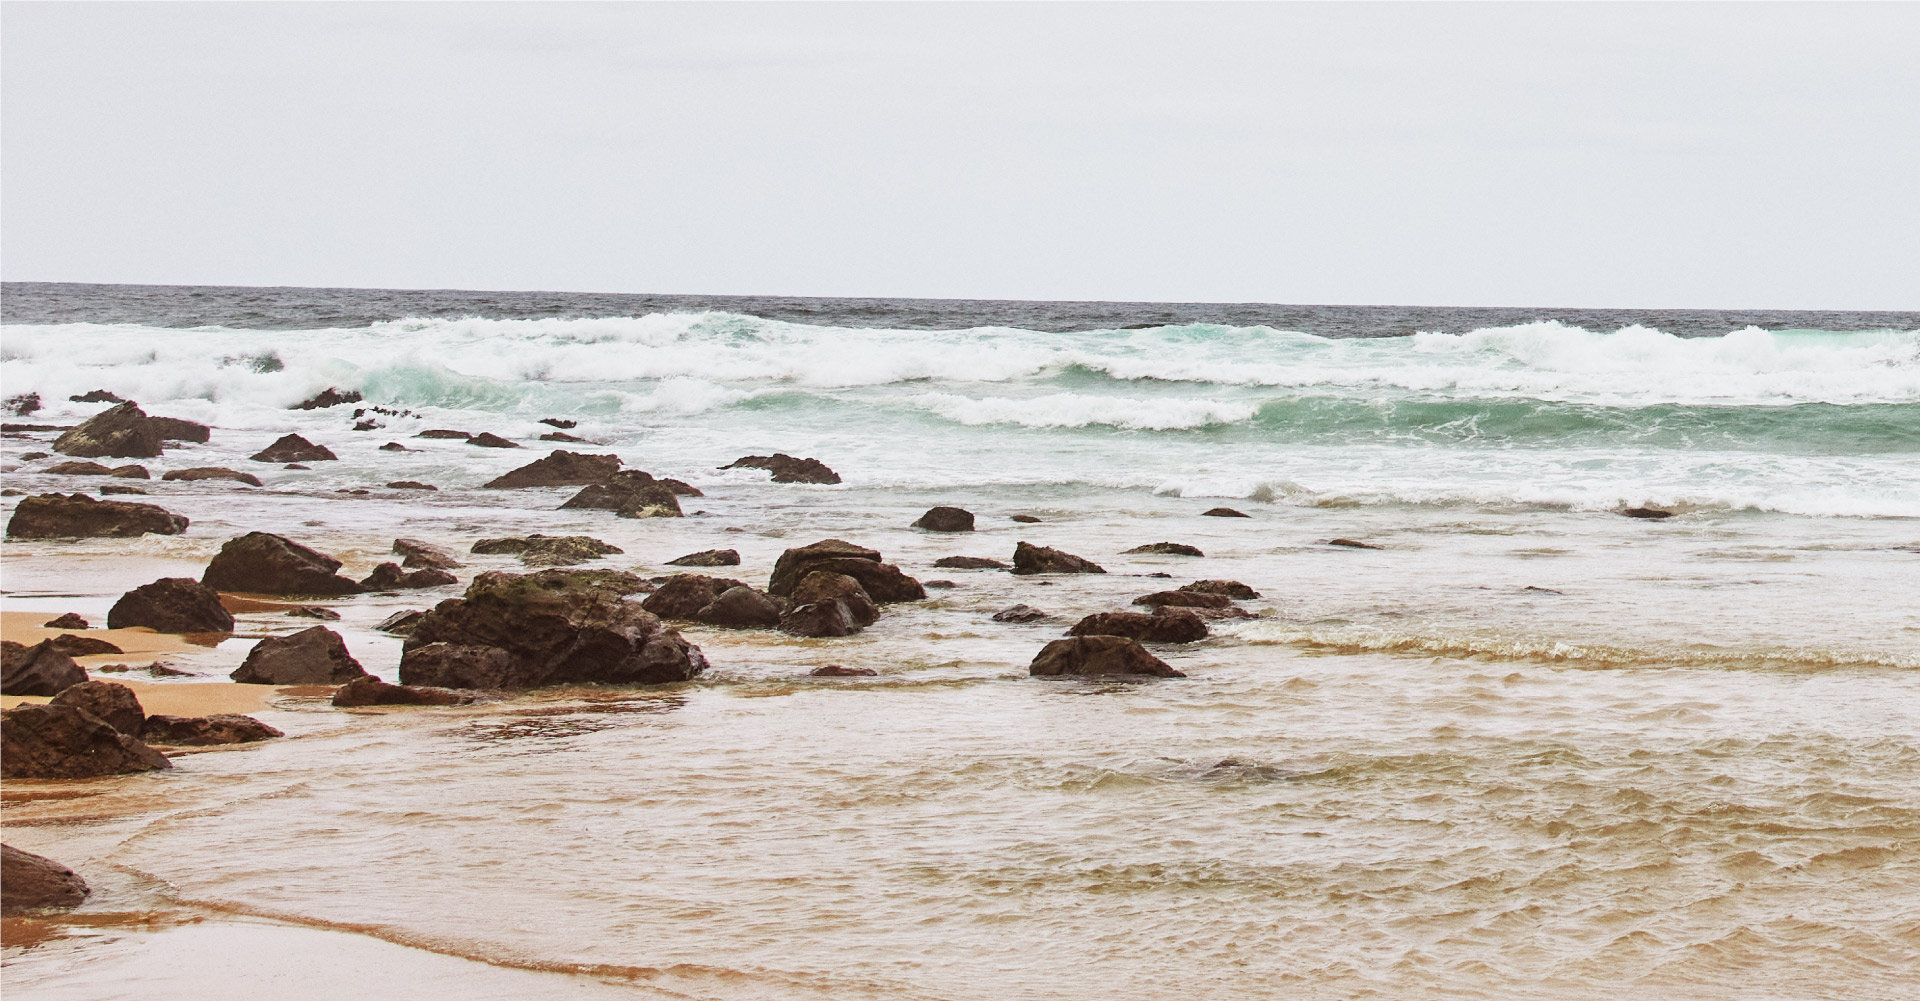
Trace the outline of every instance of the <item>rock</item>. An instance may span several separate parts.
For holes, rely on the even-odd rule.
[[[670,561],[666,565],[701,567],[736,566],[741,564],[740,556],[736,550],[728,549],[724,550],[708,550],[686,555]]]
[[[53,860],[0,844],[0,913],[8,915],[48,908],[70,908],[82,903],[91,892],[84,880],[70,869]]]
[[[1075,574],[1080,573],[1106,574],[1105,569],[1093,562],[1050,547],[1037,547],[1023,541],[1017,543],[1013,561],[1013,573],[1020,575],[1051,573]]]
[[[76,613],[68,612],[42,624],[43,628],[64,629],[85,629],[90,628],[88,620]]]
[[[116,478],[137,479],[151,479],[151,474],[145,467],[135,464],[124,465],[110,470],[109,475]]]
[[[385,483],[384,487],[390,489],[437,491],[437,486],[416,481],[403,480]]]
[[[1555,595],[1564,595],[1565,592],[1559,590],[1530,585],[1522,588],[1522,591]]]
[[[157,457],[163,454],[162,439],[143,411],[135,403],[125,402],[100,413],[59,436],[53,444],[54,451],[84,458],[102,457],[145,458]]]
[[[659,617],[674,619],[693,619],[704,608],[714,603],[722,594],[731,589],[744,586],[743,582],[694,574],[680,574],[672,577],[659,587],[643,602],[642,607]]]
[[[1237,581],[1227,580],[1211,579],[1194,582],[1177,589],[1184,592],[1224,595],[1235,600],[1252,600],[1262,596],[1249,586]]]
[[[959,586],[952,581],[944,580],[931,580],[923,582],[924,587],[930,589],[950,589],[955,588]]]
[[[809,677],[862,677],[877,676],[878,672],[869,668],[850,668],[839,665],[828,665],[809,672]]]
[[[112,468],[100,463],[83,461],[68,461],[55,464],[41,471],[46,474],[75,476],[86,475],[108,475],[112,472]]]
[[[1170,678],[1186,676],[1150,654],[1133,638],[1110,635],[1089,635],[1051,641],[1037,654],[1030,666],[1030,676],[1062,676],[1139,675]]]
[[[195,467],[186,469],[169,471],[162,476],[162,481],[195,481],[211,479],[219,479],[232,480],[256,487],[262,486],[262,482],[253,474],[241,472],[222,467]]]
[[[329,596],[361,593],[361,586],[335,572],[341,567],[340,561],[278,535],[254,532],[228,541],[210,563],[201,581],[214,590],[284,596],[303,595]]]
[[[1024,604],[1015,604],[995,613],[990,617],[993,621],[1005,623],[1025,623],[1048,618],[1049,614],[1037,608]]]
[[[974,532],[975,517],[972,513],[960,508],[945,506],[937,506],[929,510],[910,526],[936,532]]]
[[[146,627],[162,633],[189,634],[232,632],[234,624],[233,615],[221,604],[217,590],[189,578],[163,578],[125,593],[112,607],[108,616],[108,628]]]
[[[70,495],[44,494],[26,498],[19,502],[7,524],[6,536],[10,538],[37,538],[133,537],[145,534],[178,535],[190,524],[185,517],[172,514],[157,506],[132,502],[99,500],[77,493]]]
[[[405,452],[413,450],[397,442],[389,442],[377,447],[378,450],[394,452]]]
[[[1196,608],[1222,608],[1230,606],[1231,600],[1227,595],[1179,590],[1157,592],[1137,597],[1131,603],[1138,605]]]
[[[767,591],[776,596],[789,596],[804,576],[817,569],[854,577],[876,603],[885,603],[925,599],[926,595],[922,585],[892,565],[881,563],[879,552],[835,539],[828,539],[806,546],[786,550],[777,561]]]
[[[458,568],[464,565],[447,550],[419,540],[400,538],[394,540],[391,552],[403,556],[402,566],[411,569],[433,569],[448,570]]]
[[[476,576],[463,598],[444,601],[420,620],[405,646],[399,670],[402,684],[458,688],[524,689],[559,684],[659,684],[689,680],[708,666],[700,650],[639,605],[624,600],[617,591],[591,585],[571,574],[518,575],[493,572]]]
[[[295,685],[318,684],[341,684],[367,673],[349,653],[341,636],[324,626],[314,626],[285,636],[269,636],[259,641],[249,652],[242,665],[230,674],[231,680],[244,684]]]
[[[165,756],[82,709],[58,705],[23,705],[0,711],[0,777],[12,779],[80,779],[167,769],[171,767]]]
[[[105,681],[85,681],[66,688],[51,698],[51,704],[66,706],[84,710],[126,735],[137,737],[141,735],[146,715],[133,691],[124,685]]]
[[[62,652],[48,639],[29,647],[12,641],[0,641],[0,695],[51,696],[68,687],[88,680],[86,673],[69,655]]]
[[[474,700],[474,695],[441,688],[395,685],[381,681],[371,676],[364,676],[347,683],[335,691],[331,704],[336,707],[356,707],[378,705],[421,705],[442,706],[471,704]]]
[[[190,672],[179,670],[160,662],[155,662],[141,667],[137,667],[125,664],[106,665],[97,669],[102,673],[126,673],[136,671],[140,671],[155,677],[185,677],[190,676]]]
[[[372,419],[368,419],[356,422],[353,426],[353,431],[367,431],[377,429],[385,425]]]
[[[1134,612],[1105,612],[1087,616],[1070,628],[1069,633],[1074,636],[1102,635],[1127,637],[1146,642],[1187,643],[1205,639],[1209,630],[1200,617],[1185,609],[1177,609],[1168,614],[1150,614]]]
[[[210,441],[210,428],[206,425],[182,419],[155,416],[148,418],[149,425],[163,441],[206,443]]]
[[[1022,514],[1010,515],[1010,520],[1018,523],[1029,524],[1036,524],[1041,522],[1041,519],[1035,516]]]
[[[103,495],[147,495],[147,491],[136,487],[109,484],[100,486],[98,491]]]
[[[1009,569],[1009,564],[997,560],[985,558],[960,556],[939,558],[933,565],[939,568],[962,569]]]
[[[780,630],[791,635],[810,638],[841,637],[858,632],[861,627],[853,621],[851,612],[845,604],[835,601],[793,605],[783,614],[779,624]]]
[[[842,482],[838,474],[817,459],[811,458],[797,458],[780,452],[772,456],[746,456],[720,468],[755,468],[766,469],[772,472],[772,481],[778,483],[798,483],[837,484]]]
[[[94,403],[104,402],[120,404],[129,402],[116,394],[102,389],[98,389],[77,395],[72,395],[68,398],[71,402]]]
[[[526,579],[542,586],[548,586],[545,582],[559,582],[566,585],[592,587],[610,591],[623,596],[639,593],[652,593],[657,585],[631,572],[611,569],[545,569],[526,575]]]
[[[115,644],[98,638],[64,633],[46,640],[53,648],[70,657],[79,657],[106,654],[124,654],[123,650]]]
[[[42,408],[42,400],[37,392],[30,392],[7,398],[4,402],[5,407],[15,416],[30,416]]]
[[[426,613],[420,610],[403,610],[394,613],[381,621],[375,628],[380,631],[398,635],[409,635]]]
[[[1648,507],[1634,507],[1623,509],[1620,513],[1629,518],[1653,520],[1661,520],[1675,516],[1674,512]]]
[[[336,491],[338,493],[359,496],[369,495],[370,491],[366,489],[356,488],[343,488]]]
[[[586,443],[586,439],[562,432],[556,432],[542,433],[538,440],[561,443]]]
[[[374,591],[401,589],[417,589],[458,584],[458,577],[446,571],[437,569],[424,569],[406,572],[396,563],[388,562],[377,565],[369,576],[359,582],[363,589]]]
[[[556,428],[566,430],[576,428],[577,422],[573,420],[552,418],[542,418],[539,422]]]
[[[498,489],[553,486],[583,486],[600,482],[612,476],[621,467],[621,460],[616,455],[594,455],[556,450],[545,457],[511,471],[486,483],[485,487]]]
[[[344,404],[361,402],[365,397],[358,391],[342,391],[332,386],[296,405],[290,409],[304,410],[324,409]]]
[[[770,580],[769,593],[780,596],[788,595],[810,569],[810,564],[837,559],[861,559],[877,563],[881,560],[880,552],[836,539],[827,539],[806,546],[787,549],[777,560]]]
[[[324,607],[307,605],[294,608],[284,613],[286,617],[295,617],[316,619],[330,621],[340,620],[341,616],[338,612]]]
[[[250,457],[252,461],[279,463],[300,463],[320,461],[333,461],[338,458],[326,447],[315,444],[296,434],[287,434],[278,439],[266,448]]]
[[[520,448],[518,444],[502,437],[489,432],[479,434],[468,439],[468,443],[475,446],[495,448]]]
[[[576,536],[553,537],[535,534],[529,536],[479,540],[469,551],[479,555],[514,554],[526,566],[568,566],[609,555],[622,554],[623,550],[590,537]]]
[[[471,440],[472,434],[464,431],[445,429],[431,429],[419,433],[414,437],[433,439]]]
[[[1379,549],[1383,547],[1345,538],[1336,538],[1328,541],[1327,545],[1337,547],[1359,549]]]
[[[233,714],[215,714],[203,717],[185,717],[169,715],[148,716],[142,738],[151,743],[169,746],[212,746],[253,742],[285,736],[282,732],[249,716]]]
[[[659,485],[651,474],[639,469],[616,470],[597,482],[590,483],[561,505],[561,509],[582,509],[619,510],[637,494],[649,488],[655,488]]]
[[[780,618],[779,629],[792,635],[808,637],[832,637],[850,635],[877,620],[877,608],[858,580],[843,574],[816,570],[809,573],[794,589],[789,606]]]
[[[1237,510],[1225,507],[1216,507],[1203,512],[1201,516],[1239,518],[1249,518],[1250,516]]]
[[[1204,553],[1196,547],[1188,545],[1170,542],[1160,542],[1140,546],[1124,551],[1124,555],[1146,554],[1203,557]]]
[[[692,617],[696,621],[709,625],[731,628],[770,628],[779,624],[783,603],[750,586],[740,585],[724,591],[711,603],[698,610]]]
[[[21,454],[19,457],[20,461],[26,462],[35,461],[42,459],[49,458],[51,454],[40,451],[30,451]]]

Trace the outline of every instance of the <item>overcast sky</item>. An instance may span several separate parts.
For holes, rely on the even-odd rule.
[[[16,280],[1016,298],[1580,306],[1920,309],[1920,4],[1713,5],[489,4],[8,3],[0,15],[0,275]]]

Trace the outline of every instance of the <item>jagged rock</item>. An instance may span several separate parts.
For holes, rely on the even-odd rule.
[[[29,647],[12,641],[0,641],[0,695],[51,696],[68,687],[88,680],[86,673],[69,655],[62,652],[48,639]]]
[[[36,392],[30,392],[10,397],[5,400],[4,404],[13,415],[20,416],[29,416],[39,411],[42,407],[42,401],[40,395]]]
[[[997,560],[985,558],[961,556],[939,558],[933,565],[939,568],[964,569],[1009,569],[1009,564]]]
[[[486,483],[485,487],[498,489],[555,486],[583,486],[600,482],[612,476],[621,467],[621,460],[616,455],[594,455],[556,450],[545,457],[511,471]]]
[[[878,672],[869,668],[850,668],[839,665],[828,665],[809,671],[809,677],[862,677],[877,676]]]
[[[135,464],[130,464],[111,469],[109,475],[116,478],[135,479],[151,479],[151,474],[145,467]]]
[[[1017,543],[1013,561],[1013,573],[1020,575],[1055,573],[1071,574],[1088,573],[1105,574],[1104,568],[1093,562],[1050,547],[1037,547],[1023,541]]]
[[[342,684],[367,673],[349,653],[341,636],[324,626],[314,626],[285,636],[269,636],[256,643],[239,668],[231,673],[230,678],[237,683],[279,685]]]
[[[799,458],[781,453],[770,456],[745,456],[718,469],[743,468],[757,468],[772,471],[772,482],[785,483],[839,484],[841,480],[838,474],[817,459],[811,458]]]
[[[358,391],[351,390],[343,392],[332,386],[296,405],[290,409],[303,410],[323,409],[344,404],[361,402],[365,397]]]
[[[562,430],[572,429],[577,426],[577,422],[573,420],[553,418],[542,418],[539,422]]]
[[[401,538],[395,539],[391,550],[394,554],[403,556],[402,566],[409,569],[433,569],[448,570],[458,568],[464,565],[447,550],[419,540]]]
[[[792,635],[810,637],[830,637],[850,635],[875,621],[878,613],[875,604],[857,579],[844,574],[816,570],[808,573],[794,589],[789,605],[779,620],[779,629]]]
[[[70,402],[97,403],[103,402],[121,404],[129,402],[116,394],[102,389],[98,389],[77,395],[69,395]]]
[[[124,685],[105,681],[85,681],[63,689],[51,699],[51,704],[67,706],[84,710],[125,734],[136,737],[141,735],[146,715],[134,692]]]
[[[555,537],[535,534],[529,536],[479,540],[469,550],[476,555],[517,555],[523,564],[529,566],[568,566],[609,555],[623,554],[623,550],[590,537],[576,536]]]
[[[468,439],[468,443],[475,446],[495,448],[518,448],[522,446],[512,441],[489,432],[484,432]]]
[[[679,574],[670,578],[662,584],[643,602],[642,607],[661,618],[680,619],[694,619],[700,610],[712,604],[727,590],[745,585],[741,581],[694,574]]]
[[[69,908],[80,905],[91,892],[84,880],[70,869],[53,860],[0,844],[0,913],[11,915],[48,908]]]
[[[472,440],[473,434],[464,431],[448,429],[430,429],[419,433],[414,437],[431,439]]]
[[[623,596],[639,593],[652,593],[656,588],[656,584],[628,571],[609,569],[578,569],[557,568],[541,570],[525,575],[526,579],[542,586],[551,581],[571,586],[583,586],[609,590]]]
[[[736,550],[728,549],[724,550],[708,550],[694,553],[669,561],[667,565],[701,567],[736,566],[741,564],[740,556]]]
[[[1359,549],[1379,549],[1383,547],[1345,538],[1336,538],[1328,541],[1327,545],[1337,547]]]
[[[1035,524],[1040,523],[1042,519],[1035,516],[1023,514],[1010,515],[1010,520],[1018,523],[1029,524]]]
[[[55,464],[41,471],[46,474],[75,476],[92,475],[106,476],[112,472],[112,468],[100,463],[84,461],[68,461]]]
[[[233,714],[214,714],[202,717],[185,717],[169,715],[148,716],[142,737],[145,741],[166,746],[212,746],[253,742],[284,736],[283,732],[248,716]]]
[[[190,676],[191,672],[175,669],[164,663],[154,662],[148,665],[137,667],[125,664],[106,665],[97,669],[102,673],[125,673],[139,671],[154,677],[185,677]]]
[[[94,637],[64,633],[46,640],[53,648],[70,657],[79,657],[106,654],[124,654],[123,650],[113,643]]]
[[[851,613],[845,604],[835,601],[791,605],[782,616],[778,628],[783,632],[799,637],[820,638],[847,636],[859,631],[860,626],[854,622]]]
[[[367,431],[377,429],[383,426],[381,423],[372,419],[367,419],[356,422],[353,426],[353,430],[358,431]]]
[[[1214,579],[1193,582],[1178,589],[1187,592],[1224,595],[1235,600],[1251,600],[1261,597],[1260,593],[1249,586],[1237,581]]]
[[[726,590],[692,616],[694,620],[709,625],[731,628],[770,628],[779,625],[782,608],[781,601],[748,586],[740,585]]]
[[[0,777],[11,779],[80,779],[166,769],[171,767],[165,756],[82,709],[58,705],[23,705],[0,711]]]
[[[337,707],[357,707],[377,705],[419,705],[442,706],[471,704],[474,700],[473,694],[441,688],[395,685],[383,682],[370,675],[349,682],[337,689],[332,698],[331,704]]]
[[[1165,606],[1191,608],[1224,608],[1230,606],[1231,600],[1227,595],[1183,590],[1157,592],[1133,598],[1132,605]]]
[[[1624,509],[1619,513],[1630,518],[1650,520],[1663,520],[1674,516],[1674,512],[1665,510],[1647,507],[1633,507]]]
[[[435,569],[424,569],[406,572],[396,563],[388,562],[377,565],[369,576],[360,581],[362,589],[373,590],[415,589],[458,584],[458,577],[446,571]]]
[[[18,503],[7,525],[6,536],[12,538],[36,538],[133,537],[145,534],[178,535],[190,524],[185,517],[172,514],[157,506],[132,502],[99,500],[77,493],[70,495],[44,494],[26,498]]]
[[[1101,635],[1124,636],[1147,642],[1187,643],[1205,639],[1209,630],[1200,617],[1185,609],[1174,609],[1168,614],[1150,614],[1134,612],[1103,612],[1084,617],[1069,630],[1069,634],[1075,636]]]
[[[233,615],[221,604],[217,590],[189,578],[163,578],[125,593],[111,608],[108,618],[108,628],[146,627],[162,633],[190,634],[232,632],[234,624]]]
[[[437,486],[416,481],[406,480],[387,482],[384,486],[389,489],[437,491]]]
[[[681,480],[670,478],[662,478],[656,481],[664,485],[678,496],[705,497],[704,492]]]
[[[1160,677],[1185,677],[1142,647],[1136,639],[1112,635],[1091,635],[1055,640],[1047,644],[1036,656],[1029,667],[1031,676],[1059,676],[1138,675]]]
[[[51,457],[49,453],[40,451],[30,451],[20,454],[19,460],[25,462],[35,461]]]
[[[398,635],[409,635],[426,613],[420,610],[404,610],[393,613],[374,627],[380,631]]]
[[[1146,554],[1203,557],[1204,553],[1196,547],[1188,545],[1170,542],[1160,542],[1140,546],[1124,551],[1124,555]]]
[[[579,509],[618,510],[641,491],[658,486],[657,482],[649,472],[636,469],[615,470],[601,480],[587,485],[561,505],[561,509]]]
[[[541,434],[538,440],[559,443],[587,443],[587,439],[563,432],[558,431]]]
[[[135,403],[125,402],[100,413],[59,436],[53,444],[54,451],[79,457],[153,458],[163,454],[162,438],[145,413]]]
[[[262,482],[254,475],[222,467],[194,467],[186,469],[169,471],[162,476],[162,481],[195,481],[211,479],[219,479],[232,480],[256,487],[262,486]]]
[[[324,607],[308,605],[296,607],[284,613],[288,617],[312,618],[327,621],[337,621],[342,617],[338,612]]]
[[[778,560],[771,576],[768,593],[778,596],[787,597],[807,573],[818,570],[848,575],[856,579],[876,603],[887,603],[925,599],[926,595],[923,585],[893,565],[881,563],[879,552],[835,539],[828,539],[803,547],[786,550]]]
[[[1049,614],[1037,608],[1024,604],[1015,604],[995,613],[990,617],[993,621],[1005,623],[1025,623],[1048,618]]]
[[[521,689],[568,683],[659,684],[689,680],[707,668],[702,652],[638,604],[625,601],[616,591],[587,584],[570,574],[518,575],[495,572],[478,575],[462,598],[443,601],[422,619],[406,643],[400,667],[401,683],[442,687]]]
[[[85,629],[90,628],[88,620],[76,613],[68,612],[42,624],[44,628],[61,629]]]
[[[361,593],[360,585],[335,573],[342,565],[338,560],[275,534],[254,532],[228,541],[210,563],[201,581],[215,590],[285,596],[306,595],[325,596]]]
[[[377,447],[378,450],[394,452],[405,452],[413,450],[397,442],[389,442]]]
[[[120,485],[103,485],[97,489],[103,495],[147,495],[147,491],[136,487]]]
[[[974,532],[975,518],[972,513],[960,508],[947,506],[937,506],[929,510],[910,526],[936,532]]]
[[[1237,510],[1225,507],[1216,507],[1203,512],[1201,516],[1239,518],[1249,518],[1250,516]]]
[[[635,519],[663,517],[683,517],[677,498],[665,484],[659,484],[651,491],[636,496],[616,511],[616,517]]]
[[[252,461],[279,463],[299,463],[337,460],[337,456],[324,446],[317,445],[296,434],[287,434],[278,439],[266,448],[250,457]]]
[[[163,441],[206,443],[210,441],[210,428],[206,425],[184,419],[154,416],[148,418],[151,427]]]

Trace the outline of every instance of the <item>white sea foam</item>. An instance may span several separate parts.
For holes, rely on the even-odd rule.
[[[966,425],[1011,424],[1035,428],[1074,428],[1102,425],[1131,430],[1164,430],[1200,427],[1248,420],[1258,411],[1250,404],[1204,400],[1146,399],[1071,393],[1059,393],[1027,398],[990,397],[976,398],[944,393],[926,393],[904,398],[913,405]]]

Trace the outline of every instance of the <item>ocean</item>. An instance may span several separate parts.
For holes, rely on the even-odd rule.
[[[400,535],[454,547],[515,531],[594,535],[624,549],[605,564],[657,575],[684,552],[734,547],[757,585],[784,549],[831,536],[874,547],[915,577],[953,581],[854,637],[821,641],[690,626],[713,668],[697,681],[655,690],[556,690],[479,708],[350,715],[295,700],[264,716],[295,739],[191,759],[149,785],[152,807],[85,822],[66,801],[9,807],[51,846],[66,836],[114,870],[122,902],[338,930],[647,997],[1000,999],[1323,998],[1920,998],[1920,426],[1920,313],[1521,309],[830,299],[6,284],[0,300],[0,396],[39,395],[41,410],[8,421],[66,427],[104,407],[68,398],[99,389],[214,428],[212,439],[152,461],[151,499],[193,520],[184,536],[6,544],[6,609],[101,614],[122,591],[160,576],[195,576],[227,537],[257,529],[292,536],[365,573]],[[1188,678],[1110,685],[1027,677],[1032,654],[1080,617],[1198,577],[1243,580],[1263,595],[1201,642],[1155,650]],[[572,421],[578,446],[699,487],[682,520],[555,509],[569,491],[478,489],[547,448],[545,419]],[[141,931],[10,959],[8,978],[50,997],[97,997],[114,953],[172,932]],[[372,627],[392,611],[458,594],[454,589],[337,602],[350,647],[368,670],[393,681],[400,642]],[[1039,578],[933,568],[942,555],[1008,558],[1022,540],[1096,559],[1108,575]],[[224,678],[256,638],[312,624],[258,612],[232,640],[170,662],[197,681]],[[30,494],[93,484],[42,472],[51,431],[9,430],[6,485]],[[839,485],[777,485],[728,461],[773,451],[822,459]],[[246,458],[289,431],[330,447],[340,459],[293,471]],[[245,467],[266,486],[158,481],[173,466]],[[979,530],[951,537],[909,527],[936,503],[974,511]],[[415,437],[439,427],[504,435],[517,450]],[[288,409],[329,386],[365,394],[351,407]],[[1124,554],[1161,540],[1197,546],[1204,557]],[[875,668],[875,679],[806,678],[828,663]],[[989,619],[1016,601],[1051,613],[1027,625]],[[475,557],[462,573],[519,567],[507,557]],[[398,479],[436,484],[434,493],[383,489]]]

